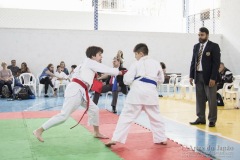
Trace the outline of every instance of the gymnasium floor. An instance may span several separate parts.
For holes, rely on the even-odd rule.
[[[79,126],[71,130],[69,128],[74,125],[79,118],[83,111],[83,107],[75,112],[67,122],[62,125],[53,128],[44,134],[45,143],[38,142],[32,135],[32,131],[49,118],[60,111],[63,101],[63,95],[57,98],[38,98],[34,100],[16,101],[8,101],[5,99],[0,99],[0,125],[1,129],[0,136],[0,150],[1,160],[56,160],[61,159],[108,160],[122,159],[131,160],[151,160],[156,159],[165,160],[195,160],[206,159],[239,160],[240,146],[240,110],[236,110],[232,109],[233,103],[227,102],[225,107],[218,107],[218,120],[215,128],[210,128],[206,125],[194,126],[190,126],[188,122],[196,119],[195,112],[195,100],[184,100],[177,97],[166,97],[160,98],[160,108],[166,128],[166,134],[169,139],[167,146],[161,146],[152,143],[152,136],[149,129],[150,125],[145,113],[142,113],[132,126],[127,141],[125,145],[120,144],[112,147],[111,149],[105,147],[103,141],[93,138],[92,133],[92,128],[87,125],[87,117],[86,115]],[[118,116],[106,110],[110,108],[110,96],[106,99],[104,95],[99,99],[101,131],[110,138],[117,122]],[[118,104],[118,114],[120,114],[123,105],[124,97],[120,94]]]

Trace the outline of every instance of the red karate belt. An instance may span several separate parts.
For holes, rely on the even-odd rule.
[[[87,112],[89,108],[90,100],[88,92],[88,88],[87,85],[80,80],[75,78],[74,79],[73,77],[72,82],[76,82],[77,83],[85,89],[85,93],[87,102],[86,108],[83,114],[77,124],[70,128],[71,129],[72,129],[78,125],[80,123],[84,116]]]

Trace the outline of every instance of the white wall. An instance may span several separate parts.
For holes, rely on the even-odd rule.
[[[162,61],[166,63],[168,72],[179,72],[184,74],[188,74],[192,53],[193,45],[197,42],[198,36],[193,34],[169,33],[158,33],[136,32],[123,32],[101,31],[89,31],[67,30],[48,30],[26,29],[0,29],[0,61],[5,61],[9,63],[11,59],[16,59],[19,66],[22,61],[27,62],[30,68],[35,74],[41,71],[48,63],[52,63],[56,66],[60,61],[64,60],[66,62],[68,69],[73,64],[79,64],[85,56],[85,51],[88,46],[93,45],[97,45],[103,47],[104,51],[103,57],[104,57],[103,63],[107,64],[111,66],[112,59],[116,54],[119,49],[123,50],[125,61],[125,66],[128,67],[135,59],[132,51],[135,45],[140,42],[146,43],[149,47],[150,51],[149,55],[159,61]],[[211,35],[211,40],[220,44],[221,47],[221,35]]]
[[[189,0],[189,15],[197,14],[202,12],[204,10],[208,9],[212,10],[218,8],[220,8],[221,4],[221,0]]]
[[[221,3],[221,16],[223,39],[223,44],[222,53],[223,51],[222,61],[225,62],[226,67],[227,67],[235,74],[240,74],[240,62],[239,64],[240,56],[240,39],[239,41],[240,35],[240,29],[239,31],[240,25],[240,17],[239,19],[240,11],[239,7],[240,5],[240,1],[238,0],[222,0]]]
[[[62,29],[85,30],[94,30],[94,23],[93,12],[68,11],[48,10],[41,10],[19,9],[14,9],[0,8],[0,28],[22,28],[45,29]],[[183,27],[183,23],[185,25],[183,18],[181,1],[177,0],[168,0],[168,3],[164,4],[163,10],[167,12],[161,12],[161,16],[154,16],[132,15],[120,13],[107,13],[99,12],[99,30],[124,31],[134,31],[157,32],[185,32],[186,28]],[[176,5],[171,6],[172,2]]]
[[[54,11],[38,10],[16,9],[10,9],[0,8],[0,28],[25,28],[46,29],[74,29],[89,30],[93,30],[94,23],[93,19],[93,15],[89,12],[63,11]]]

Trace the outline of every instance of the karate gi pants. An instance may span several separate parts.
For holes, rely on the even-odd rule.
[[[127,138],[130,127],[132,123],[140,115],[141,111],[145,111],[150,121],[151,126],[151,130],[153,134],[153,141],[154,143],[158,143],[162,142],[167,141],[167,137],[165,135],[165,131],[164,124],[160,115],[159,105],[149,105],[133,104],[125,103],[124,107],[121,114],[120,115],[116,128],[113,135],[112,140],[117,142],[124,143],[125,143]]]
[[[63,105],[63,107],[60,113],[51,118],[41,126],[45,130],[46,130],[52,127],[60,124],[65,122],[71,115],[74,111],[76,111],[79,106],[81,106],[86,107],[85,92],[85,91],[80,85],[78,86],[80,89],[76,94],[68,97],[68,95],[67,90],[71,90],[71,87],[75,87],[76,88],[76,84],[72,85],[73,83],[72,81],[68,86],[65,92],[65,99]],[[97,105],[90,99],[90,103],[88,111],[88,123],[91,125],[95,126],[99,126],[99,109]],[[81,116],[80,114],[79,117]]]

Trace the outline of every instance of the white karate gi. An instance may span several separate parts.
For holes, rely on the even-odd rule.
[[[57,80],[56,76],[57,77],[60,78],[62,78],[67,79],[68,77],[65,73],[61,71],[59,74],[59,72],[55,72],[55,75],[56,77],[55,76],[52,80],[52,84],[53,82],[54,88],[60,89],[58,88],[60,87],[58,86],[63,85],[67,86],[69,84],[69,80]]]
[[[159,100],[158,93],[156,85],[144,82],[138,80],[134,80],[134,78],[139,76],[147,78],[153,80],[158,83],[164,83],[164,75],[160,63],[152,59],[147,56],[144,56],[138,61],[131,65],[130,69],[128,71],[124,76],[124,82],[126,85],[130,85],[130,90],[128,94],[122,111],[115,130],[112,139],[114,141],[122,143],[125,143],[131,123],[138,117],[141,111],[145,111],[150,121],[151,126],[151,130],[153,133],[153,139],[154,143],[158,143],[166,141],[167,137],[165,135],[165,128],[160,115],[159,104]]]
[[[65,98],[61,112],[47,121],[42,126],[43,129],[46,130],[54,126],[62,123],[66,121],[70,116],[80,105],[84,107],[86,107],[86,94],[84,89],[82,86],[75,82],[70,82],[70,83],[67,87],[65,93]],[[92,85],[95,74],[97,72],[105,73],[110,75],[114,75],[114,76],[118,75],[119,71],[117,68],[111,68],[107,66],[97,62],[97,61],[86,58],[82,65],[79,65],[75,70],[74,74],[74,78],[76,78],[80,80],[86,84],[89,88],[89,90],[91,85]],[[88,117],[89,117],[88,121],[90,125],[99,126],[99,109],[91,99],[90,98],[90,103],[88,113]]]

